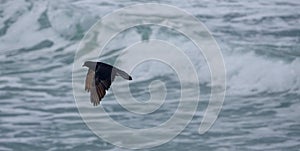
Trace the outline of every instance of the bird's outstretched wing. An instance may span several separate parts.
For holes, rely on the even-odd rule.
[[[89,92],[90,92],[90,99],[91,103],[95,106],[97,106],[105,95],[107,90],[110,88],[111,82],[110,80],[102,80],[95,78],[95,72],[92,70],[90,68],[87,74],[86,79],[85,90]]]
[[[93,81],[92,88],[90,92],[90,100],[93,105],[96,106],[99,104],[100,104],[100,102],[105,95],[106,94],[106,90],[100,85],[97,85],[94,81],[93,79]]]
[[[95,107],[96,106],[97,106],[105,95],[106,93],[106,89],[107,91],[111,84],[111,82],[107,80],[102,80],[98,82],[93,82],[91,92],[90,98],[91,96],[91,101]]]

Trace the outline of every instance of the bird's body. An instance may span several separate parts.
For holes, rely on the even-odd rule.
[[[90,97],[91,101],[94,105],[94,106],[98,105],[106,93],[106,92],[110,87],[111,83],[115,80],[115,76],[120,76],[128,80],[132,80],[132,77],[125,72],[119,69],[108,64],[107,64],[100,62],[96,62],[86,61],[83,66],[85,66],[89,68],[86,79],[85,90],[89,92],[90,90]]]

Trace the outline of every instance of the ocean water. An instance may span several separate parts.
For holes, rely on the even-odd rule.
[[[144,149],[149,151],[164,150],[189,150],[193,151],[206,150],[291,150],[299,150],[300,146],[300,39],[300,2],[293,0],[282,1],[278,0],[262,1],[240,1],[230,0],[224,1],[212,0],[198,1],[194,0],[182,1],[178,0],[162,1],[127,0],[123,1],[62,0],[44,1],[22,0],[0,0],[0,150],[117,150],[130,150],[115,146],[103,140],[93,133],[83,121],[77,109],[73,94],[72,81],[72,70],[75,53],[80,41],[92,25],[105,15],[117,9],[136,4],[140,4],[149,2],[173,5],[187,11],[205,24],[218,43],[222,51],[226,67],[227,92],[224,104],[217,120],[213,126],[207,133],[200,135],[197,131],[207,104],[210,91],[210,73],[203,57],[187,39],[174,31],[163,27],[152,25],[131,28],[119,34],[107,45],[104,60],[115,58],[114,54],[126,48],[131,44],[140,40],[158,39],[163,40],[176,44],[190,56],[199,75],[202,103],[199,107],[193,119],[181,133],[169,142],[153,148]],[[107,112],[112,113],[112,118],[122,124],[134,128],[147,128],[155,126],[169,119],[177,108],[180,88],[176,74],[164,65],[158,62],[148,62],[137,67],[132,76],[138,80],[132,82],[132,95],[140,101],[148,100],[150,96],[147,88],[152,81],[158,79],[164,81],[168,92],[166,97],[169,102],[165,104],[156,113],[146,116],[138,116],[131,113],[117,104],[110,91],[101,104]]]

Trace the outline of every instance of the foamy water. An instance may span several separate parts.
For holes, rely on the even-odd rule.
[[[155,25],[129,29],[116,36],[106,47],[103,60],[109,61],[131,44],[140,40],[155,39],[165,40],[179,47],[190,57],[199,75],[202,101],[193,119],[182,133],[166,144],[148,150],[277,150],[298,150],[300,139],[300,122],[299,117],[300,97],[300,27],[300,3],[292,0],[283,2],[275,0],[266,2],[238,1],[196,1],[190,0],[186,2],[180,1],[166,1],[162,3],[173,5],[183,9],[195,16],[205,24],[215,38],[222,50],[227,72],[227,92],[223,108],[214,126],[205,135],[199,135],[197,131],[205,109],[210,90],[210,73],[202,55],[193,44],[187,38],[172,30]],[[0,150],[127,150],[112,145],[97,137],[83,122],[77,110],[72,91],[72,68],[74,56],[80,40],[88,29],[103,16],[119,8],[149,1],[98,1],[85,0],[79,1],[1,1],[0,10],[0,99]],[[131,91],[133,96],[141,101],[149,99],[148,85],[154,80],[163,80],[168,90],[166,103],[157,111],[145,116],[133,114],[120,106],[110,91],[101,104],[113,119],[124,125],[135,128],[147,128],[156,126],[170,118],[177,108],[180,89],[176,75],[171,69],[160,63],[154,62],[149,62],[139,66],[131,73],[135,80],[131,83],[132,87]]]

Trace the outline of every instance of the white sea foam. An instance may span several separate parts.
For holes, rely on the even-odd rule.
[[[285,1],[275,0],[268,2],[261,2],[251,1],[245,2],[213,1],[207,0],[201,2],[191,0],[187,1],[168,1],[163,3],[174,5],[185,9],[204,22],[221,47],[227,71],[227,97],[222,111],[218,120],[211,130],[205,135],[200,135],[196,132],[204,112],[197,112],[194,119],[182,133],[168,144],[155,148],[155,150],[183,150],[187,148],[193,150],[297,150],[299,142],[299,96],[300,92],[299,25],[299,2],[292,0]],[[78,1],[68,0],[41,1],[7,0],[0,2],[0,103],[0,150],[96,150],[100,148],[104,150],[120,150],[95,136],[84,123],[78,115],[72,92],[71,75],[73,58],[80,39],[87,30],[97,21],[106,14],[118,8],[139,3],[135,1],[104,1],[82,0]],[[177,107],[179,91],[176,86],[177,79],[172,69],[158,62],[146,62],[135,69],[132,74],[134,78],[132,82],[134,88],[133,95],[142,100],[147,100],[148,95],[147,82],[166,77],[166,85],[170,87],[170,93],[164,106],[155,113],[145,116],[134,115],[118,105],[110,90],[102,103],[106,111],[111,113],[112,118],[124,125],[140,128],[156,126],[167,120],[173,114]],[[210,72],[201,51],[187,38],[174,31],[157,26],[151,26],[151,31],[145,38],[165,40],[182,49],[190,58],[199,76],[201,86],[209,90]],[[110,63],[130,45],[142,39],[145,29],[132,28],[119,34],[106,46],[104,55],[99,59]],[[208,96],[205,96],[199,110],[203,109]],[[91,103],[87,97],[87,107]],[[39,22],[42,15],[44,20]],[[84,77],[86,73],[78,76]]]

